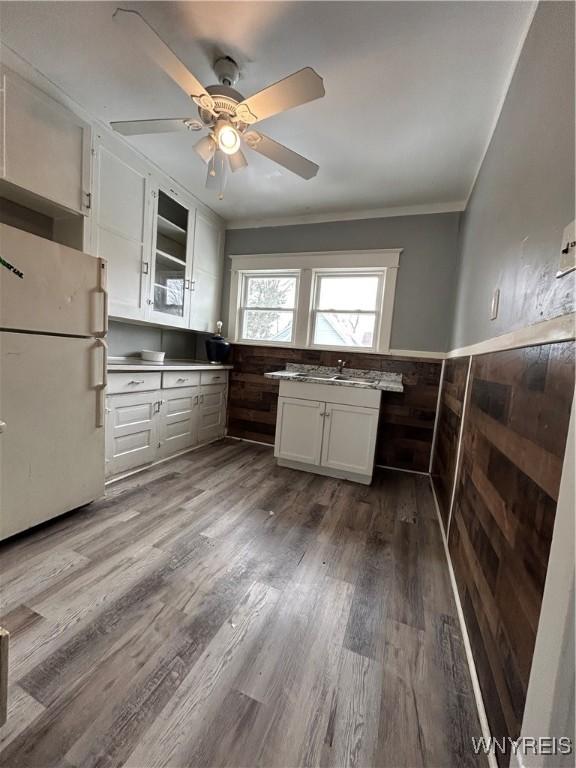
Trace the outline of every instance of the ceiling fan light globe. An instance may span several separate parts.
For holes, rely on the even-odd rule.
[[[232,125],[225,125],[218,130],[217,140],[219,148],[226,154],[231,155],[238,151],[240,147],[240,136],[237,130]]]

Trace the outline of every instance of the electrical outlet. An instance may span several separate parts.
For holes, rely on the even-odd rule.
[[[490,316],[490,320],[494,320],[497,318],[498,314],[499,307],[500,289],[496,288],[494,291],[491,304]]]
[[[576,269],[576,221],[574,221],[563,230],[559,269],[555,277],[561,277]]]

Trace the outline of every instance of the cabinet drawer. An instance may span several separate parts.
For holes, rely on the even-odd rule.
[[[218,370],[220,371],[202,371],[200,374],[200,383],[204,385],[215,384],[227,384],[228,375],[227,371]]]
[[[166,372],[162,374],[162,388],[168,388],[183,387],[198,386],[200,383],[200,372],[184,371],[173,371],[171,372]]]
[[[113,373],[108,375],[108,394],[120,394],[134,392],[160,389],[161,383],[161,373],[149,372],[141,373],[135,372],[127,373]]]

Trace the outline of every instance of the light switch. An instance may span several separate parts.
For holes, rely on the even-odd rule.
[[[559,269],[555,277],[561,277],[576,269],[576,221],[574,221],[564,229],[562,240]]]
[[[490,320],[495,320],[498,315],[499,303],[500,289],[496,288],[494,291],[491,304]]]

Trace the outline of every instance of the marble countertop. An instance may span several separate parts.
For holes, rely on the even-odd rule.
[[[285,370],[265,373],[264,376],[271,379],[338,386],[374,389],[386,391],[400,392],[404,391],[401,374],[362,369],[344,368],[342,374],[334,367],[308,365],[288,363]]]
[[[215,364],[204,361],[166,359],[161,363],[157,363],[146,361],[136,357],[108,357],[108,372],[162,371],[189,370],[195,371],[210,370],[229,370],[234,367],[231,365]]]

